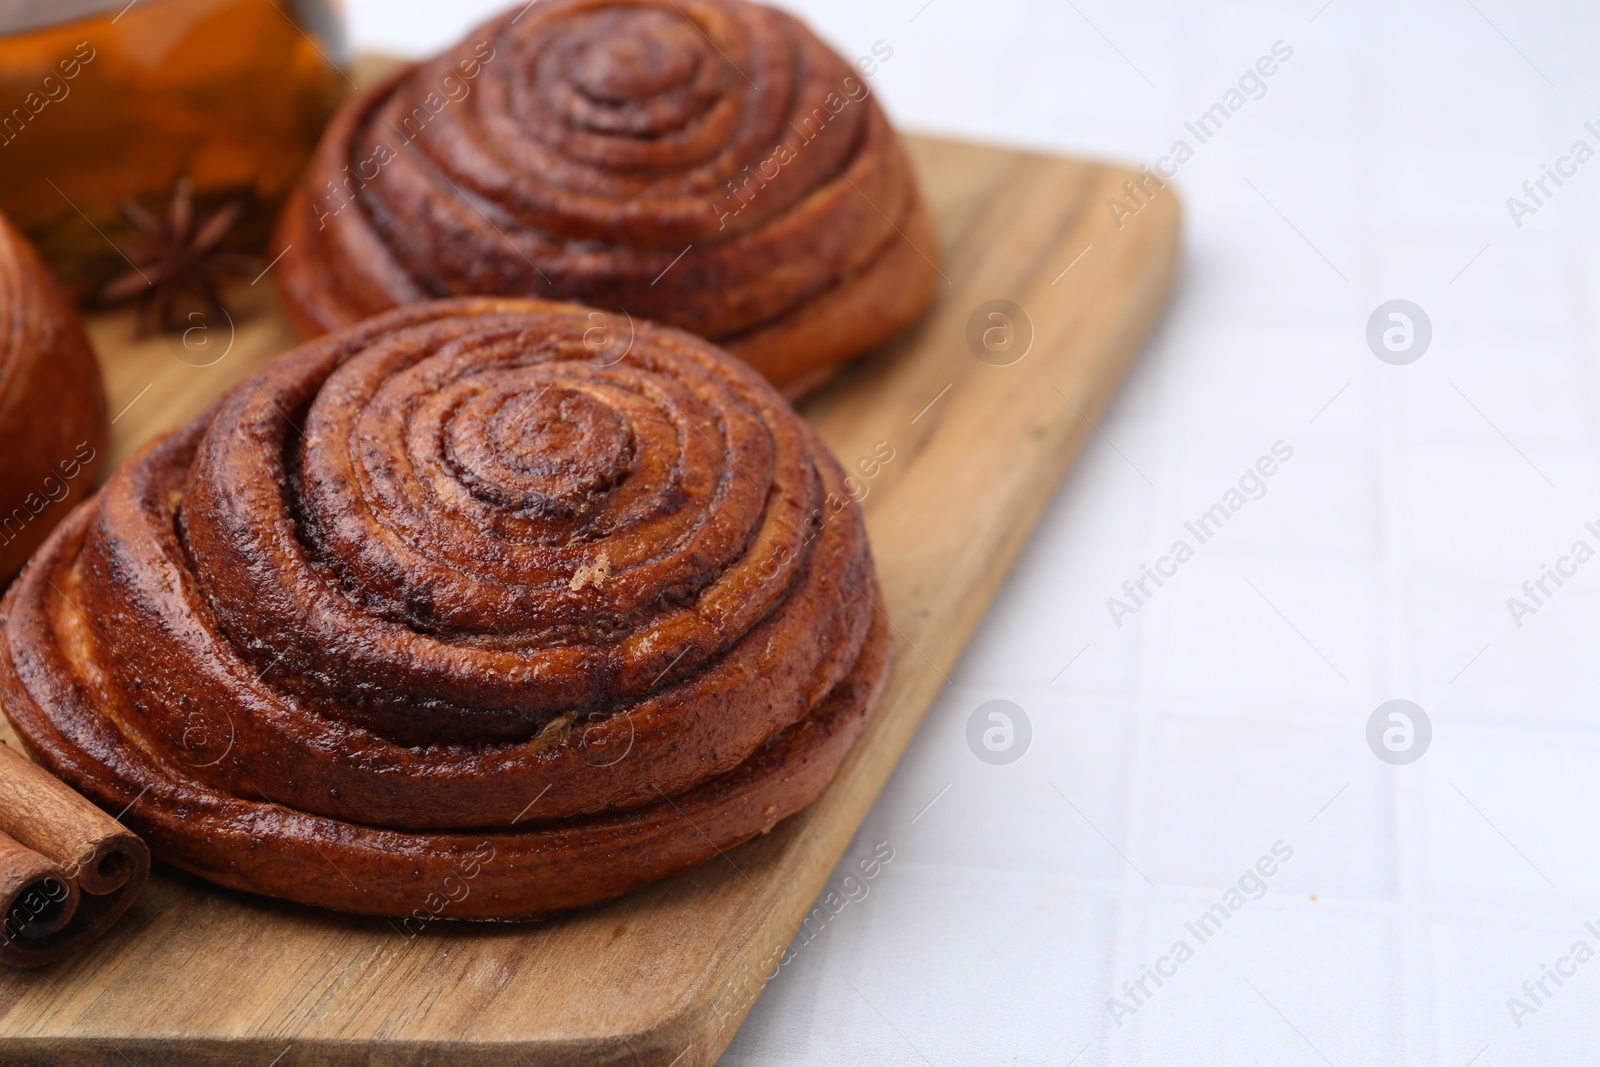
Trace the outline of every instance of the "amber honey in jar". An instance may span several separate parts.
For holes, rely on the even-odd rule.
[[[327,119],[349,88],[341,11],[331,0],[0,0],[0,206],[33,241],[77,299],[91,299],[131,265],[118,249],[139,237],[125,206],[135,202],[154,214],[167,211],[182,182],[188,185],[197,216],[238,203],[225,247],[262,253],[276,207],[305,164]]]

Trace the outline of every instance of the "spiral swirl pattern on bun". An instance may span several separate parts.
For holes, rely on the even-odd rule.
[[[150,444],[60,528],[4,602],[0,695],[18,733],[47,767],[143,833],[159,857],[222,884],[336,909],[405,916],[448,898],[450,918],[516,918],[608,899],[693,864],[766,829],[818,796],[864,723],[887,670],[887,641],[864,524],[827,449],[767,383],[706,341],[641,322],[631,336],[595,333],[599,312],[524,300],[464,299],[417,304],[299,348],[232,390],[193,425]]]
[[[861,76],[792,16],[738,0],[546,0],[485,23],[454,49],[369,87],[339,113],[281,218],[278,243],[291,249],[276,277],[292,318],[306,336],[348,325],[399,304],[436,297],[488,294],[570,299],[676,325],[714,340],[754,365],[791,398],[817,385],[848,359],[896,335],[919,314],[931,294],[938,245],[903,148]]]
[[[0,584],[10,580],[55,524],[92,488],[99,455],[105,447],[106,409],[99,368],[75,313],[32,247],[4,216],[0,214]]]

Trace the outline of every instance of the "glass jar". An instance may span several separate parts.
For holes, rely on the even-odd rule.
[[[132,202],[163,216],[182,182],[190,184],[197,217],[235,202],[243,209],[223,246],[238,251],[262,252],[276,207],[305,164],[325,123],[351,86],[342,70],[348,61],[338,0],[0,0],[0,208],[32,239],[74,297],[82,302],[130,267],[118,249],[137,237],[124,206]]]

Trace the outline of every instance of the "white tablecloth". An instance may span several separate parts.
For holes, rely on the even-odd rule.
[[[1045,517],[846,861],[893,849],[872,880],[833,881],[845,904],[781,969],[723,1060],[738,1065],[1442,1064],[1451,1067],[1600,1062],[1600,868],[1600,709],[1593,698],[1600,630],[1600,565],[1574,546],[1600,550],[1600,263],[1595,246],[1600,195],[1600,137],[1600,12],[1588,4],[1484,0],[1114,4],[1106,0],[809,0],[790,4],[849,56],[893,48],[873,84],[903,127],[1149,163],[1189,143],[1175,182],[1189,209],[1185,272],[1170,312]],[[420,54],[449,42],[499,3],[352,2],[358,45]],[[973,709],[998,698],[1024,708],[1034,735],[1023,758],[1003,766],[978,760],[965,738]],[[1389,699],[1413,700],[1432,722],[1432,745],[1413,763],[1391,766],[1368,748],[1368,717]],[[1414,301],[1432,326],[1427,352],[1406,366],[1381,361],[1367,342],[1368,317],[1392,299]],[[1122,591],[1182,539],[1194,554],[1136,601]],[[1247,479],[1235,511],[1228,491],[1277,443],[1293,452],[1268,478]],[[1184,526],[1220,502],[1229,518],[1202,543]],[[1245,77],[1280,42],[1271,77]],[[1205,138],[1186,129],[1219,104]],[[1112,619],[1111,596],[1138,610]]]

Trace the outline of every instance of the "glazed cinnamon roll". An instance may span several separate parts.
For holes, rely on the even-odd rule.
[[[902,146],[861,76],[798,21],[780,11],[736,0],[544,0],[489,21],[449,52],[369,86],[338,114],[280,219],[277,246],[289,248],[276,278],[291,318],[306,337],[338,328],[399,304],[451,295],[490,294],[570,299],[676,325],[709,338],[747,360],[792,398],[817,385],[846,361],[897,334],[915,319],[931,296],[938,243]]]
[[[861,516],[825,446],[761,377],[701,338],[640,322],[629,336],[589,309],[534,301],[464,299],[416,304],[300,347],[235,388],[194,424],[149,444],[57,530],[0,608],[0,698],[18,734],[41,763],[132,826],[161,858],[223,885],[346,911],[429,918],[524,918],[608,899],[700,862],[771,827],[818,796],[864,725],[887,672],[888,636]]]
[[[49,532],[93,486],[98,457],[104,448],[106,425],[105,401],[98,365],[76,315],[41,260],[19,232],[0,214],[0,584],[9,581]]]

